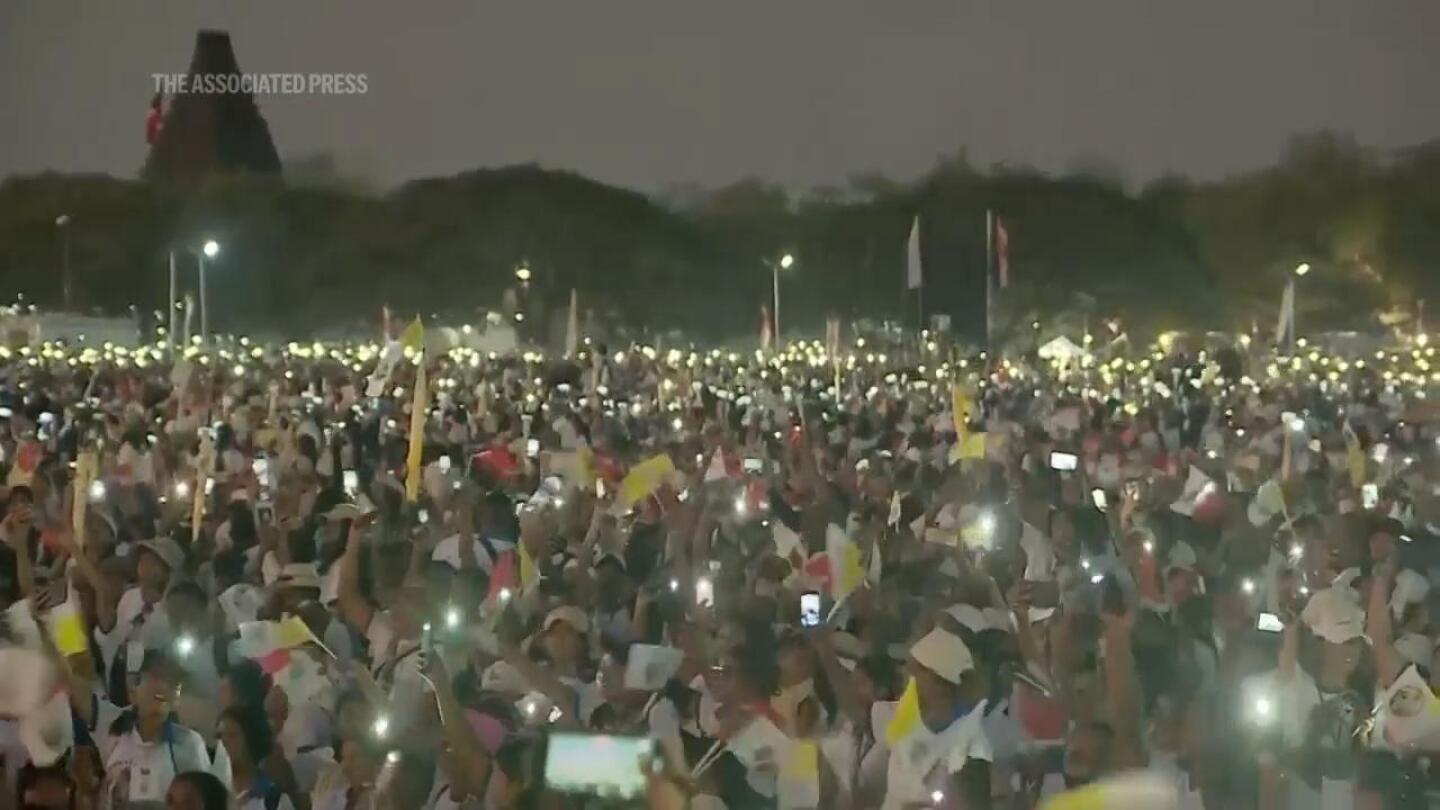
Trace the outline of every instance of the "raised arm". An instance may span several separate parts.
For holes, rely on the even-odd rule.
[[[840,663],[831,644],[829,631],[826,629],[813,633],[810,638],[818,659],[825,672],[840,708],[857,728],[867,728],[870,721],[870,706],[854,687],[850,674]]]
[[[578,719],[579,710],[578,697],[575,691],[563,683],[553,674],[533,661],[514,645],[506,643],[501,645],[502,658],[517,670],[530,686],[551,700],[571,719]]]
[[[463,787],[467,795],[474,797],[482,796],[490,774],[493,760],[480,743],[465,717],[461,706],[453,691],[450,674],[440,655],[427,655],[426,677],[432,686],[439,710],[444,738],[451,751],[457,755],[457,760],[465,764],[464,778],[466,783]]]
[[[1141,722],[1139,701],[1140,691],[1131,644],[1131,636],[1134,623],[1134,613],[1128,611],[1120,615],[1104,615],[1104,667],[1106,696],[1115,737],[1115,765],[1122,768],[1146,766],[1147,759],[1141,740]]]
[[[1376,568],[1371,581],[1366,620],[1366,631],[1375,654],[1378,685],[1382,688],[1388,687],[1403,671],[1405,664],[1393,644],[1393,631],[1389,600],[1393,573],[1389,564]]]
[[[341,618],[359,633],[364,634],[367,630],[375,610],[361,592],[359,577],[359,560],[363,547],[363,534],[372,521],[362,518],[352,523],[346,543],[346,547],[338,562],[339,568],[337,588],[337,602]]]

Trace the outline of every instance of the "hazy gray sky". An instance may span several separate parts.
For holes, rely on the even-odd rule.
[[[382,184],[490,165],[533,161],[652,191],[685,181],[716,185],[753,174],[800,187],[842,181],[852,172],[876,169],[900,177],[912,177],[963,144],[980,163],[1004,160],[1053,169],[1098,156],[1113,161],[1132,182],[1172,169],[1210,178],[1273,162],[1290,135],[1325,127],[1352,132],[1366,145],[1394,148],[1440,135],[1440,0],[634,0],[0,0],[0,175],[49,169],[134,175],[144,158],[143,122],[154,73],[186,70],[198,26],[229,28],[241,66],[247,72],[364,72],[370,89],[365,96],[271,96],[258,99],[283,158],[331,150]]]

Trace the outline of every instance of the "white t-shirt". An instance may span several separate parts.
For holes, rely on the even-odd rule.
[[[163,806],[165,794],[176,775],[190,771],[209,771],[210,763],[204,741],[197,732],[175,723],[167,724],[163,739],[152,743],[144,742],[134,727],[122,734],[111,734],[111,726],[124,710],[107,701],[98,699],[94,736],[105,772],[101,801],[102,807],[137,806]]]
[[[897,810],[911,803],[932,801],[932,792],[949,790],[949,777],[960,771],[970,759],[993,761],[993,754],[982,723],[986,703],[982,700],[966,715],[955,720],[943,731],[934,733],[921,723],[906,737],[898,741],[891,747],[888,765],[884,810]],[[872,713],[872,720],[884,720],[874,726],[877,739],[884,739],[885,731],[899,702],[880,703],[886,709]]]
[[[124,591],[117,604],[115,625],[107,634],[97,626],[93,632],[107,672],[114,663],[118,654],[128,641],[135,641],[145,645],[160,646],[169,635],[168,624],[161,605],[146,606],[140,587],[134,586]],[[140,666],[140,661],[130,661],[129,666],[133,668]]]
[[[238,796],[233,796],[229,806],[229,810],[271,810],[264,800],[264,794],[251,792]],[[294,810],[294,806],[290,799],[287,795],[281,794],[273,810]]]
[[[423,676],[420,650],[418,640],[397,638],[393,620],[388,611],[374,612],[367,633],[370,655],[371,672],[378,684],[389,692],[392,715],[390,720],[393,731],[403,731],[422,716],[432,700],[429,683]]]

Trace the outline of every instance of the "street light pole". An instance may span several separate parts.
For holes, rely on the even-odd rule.
[[[209,331],[208,326],[208,303],[206,279],[206,264],[204,254],[200,252],[197,256],[198,262],[198,292],[200,300],[200,332],[202,339],[202,345],[208,344]]]
[[[203,245],[201,251],[197,254],[199,261],[198,268],[202,343],[208,345],[209,334],[208,319],[208,303],[206,279],[206,258],[214,258],[218,253],[220,248],[217,242],[213,240],[207,240]]]
[[[1302,278],[1310,272],[1311,268],[1310,264],[1302,262],[1295,268],[1294,273],[1295,278],[1291,280],[1294,291],[1291,298],[1290,349],[1293,356],[1295,348],[1298,331],[1298,304],[1297,300],[1299,288],[1298,279]]]
[[[70,218],[68,214],[62,214],[56,218],[56,226],[60,231],[62,246],[62,292],[63,306],[66,311],[72,311],[73,301],[73,288],[70,264],[70,235],[69,230]]]
[[[778,350],[781,345],[780,318],[779,273],[779,263],[772,263],[772,317],[774,328],[774,346]]]
[[[772,274],[772,293],[774,332],[774,344],[777,349],[782,345],[781,337],[780,310],[779,270],[790,268],[794,263],[794,256],[786,252],[777,262],[771,262]]]

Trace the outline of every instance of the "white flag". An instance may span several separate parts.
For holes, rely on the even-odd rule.
[[[578,291],[572,287],[565,340],[565,357],[576,357],[579,341]]]
[[[907,288],[912,289],[919,289],[922,285],[922,272],[920,246],[919,220],[917,215],[913,222],[908,241],[907,260]]]
[[[1275,341],[1277,345],[1284,343],[1290,336],[1294,328],[1294,296],[1295,292],[1293,279],[1287,281],[1282,297],[1277,323]]]

